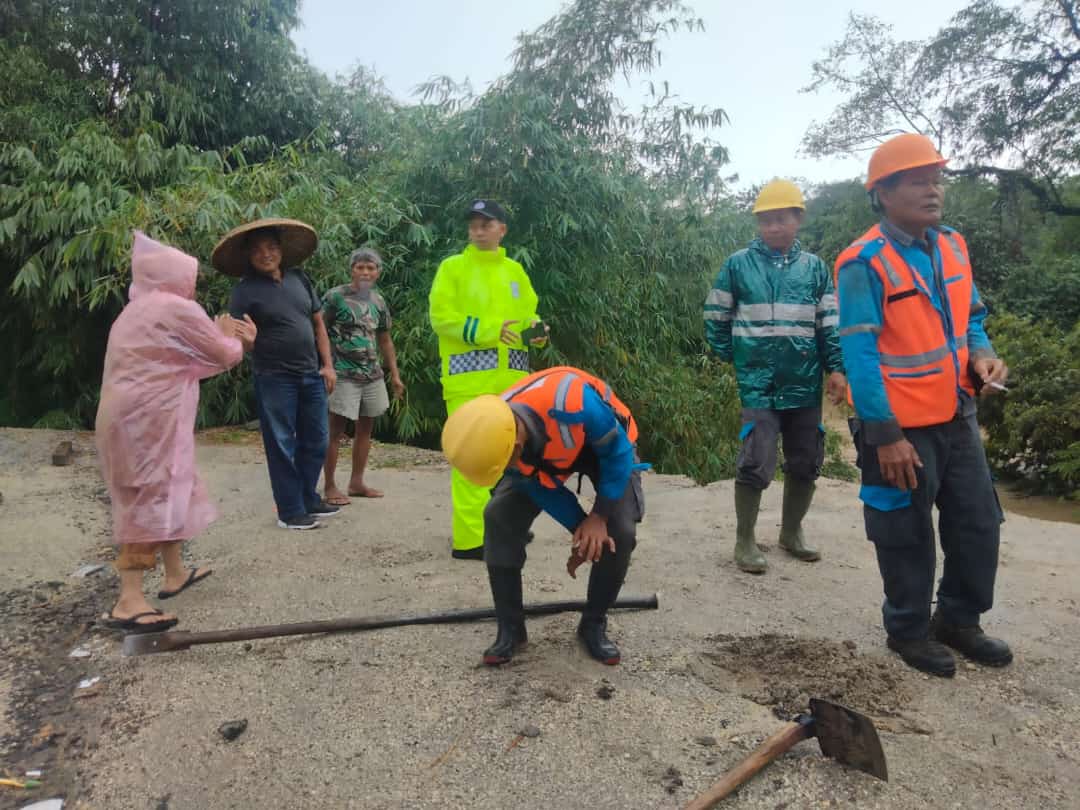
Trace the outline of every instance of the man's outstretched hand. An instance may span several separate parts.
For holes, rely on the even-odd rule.
[[[572,549],[570,557],[567,563],[567,569],[571,577],[575,577],[575,570],[584,562],[595,562],[599,560],[606,546],[613,554],[615,550],[614,540],[608,535],[606,518],[596,514],[589,514],[573,532]]]

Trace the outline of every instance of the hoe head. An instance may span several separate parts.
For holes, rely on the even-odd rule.
[[[844,764],[883,780],[888,781],[886,761],[876,729],[868,717],[840,705],[817,699],[810,699],[810,712],[813,722],[815,735],[818,739],[823,754]]]

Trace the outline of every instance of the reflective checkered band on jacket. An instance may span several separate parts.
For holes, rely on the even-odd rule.
[[[453,375],[476,371],[493,370],[498,368],[498,349],[487,349],[485,350],[478,350],[462,354],[452,354],[449,358],[449,374]]]
[[[524,371],[529,371],[529,356],[528,351],[514,349],[510,349],[508,353],[508,365],[511,370]]]

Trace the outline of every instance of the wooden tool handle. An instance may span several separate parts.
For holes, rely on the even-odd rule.
[[[808,716],[788,725],[768,738],[746,758],[707,791],[686,805],[685,810],[707,810],[715,806],[719,801],[733,793],[759,771],[798,743],[813,736],[814,732],[813,720]]]

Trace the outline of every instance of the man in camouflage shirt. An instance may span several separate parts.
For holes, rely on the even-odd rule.
[[[330,504],[343,505],[350,503],[349,496],[373,498],[382,497],[382,492],[365,485],[363,478],[369,452],[374,421],[389,408],[389,399],[379,354],[387,366],[395,398],[403,396],[404,388],[397,366],[395,348],[390,335],[391,316],[385,300],[375,287],[382,268],[382,257],[373,249],[364,248],[354,251],[350,259],[352,278],[350,283],[331,289],[324,297],[323,316],[330,337],[338,383],[329,399],[330,441],[325,464],[325,498]],[[346,419],[355,421],[351,474],[345,494],[336,486],[335,477],[339,444],[345,433]]]

